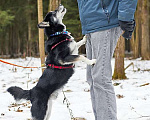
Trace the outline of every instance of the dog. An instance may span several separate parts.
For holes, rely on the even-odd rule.
[[[86,37],[85,37],[80,41],[76,43],[73,37],[66,30],[66,26],[62,23],[63,18],[66,13],[66,9],[63,5],[59,5],[59,7],[54,11],[52,11],[47,14],[42,22],[38,24],[38,28],[44,29],[44,31],[47,37],[47,41],[45,43],[45,49],[48,54],[45,64],[47,66],[35,87],[29,90],[23,90],[22,88],[14,86],[7,89],[8,92],[13,96],[15,100],[19,100],[23,99],[30,100],[32,105],[31,110],[32,119],[35,120],[48,120],[50,115],[50,109],[49,104],[51,104],[52,98],[52,94],[56,91],[61,88],[68,82],[69,78],[73,75],[74,71],[74,63],[77,61],[82,61],[89,65],[93,65],[97,62],[96,61],[95,59],[90,60],[85,57],[81,55],[78,55],[78,48],[86,42]]]

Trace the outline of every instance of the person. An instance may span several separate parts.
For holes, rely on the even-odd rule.
[[[113,55],[115,47],[116,47],[117,41],[121,34],[124,38],[129,39],[131,39],[132,33],[134,29],[135,26],[134,15],[136,8],[137,4],[137,0],[77,0],[78,2],[79,11],[82,28],[82,34],[87,36],[87,40],[86,47],[87,57],[90,59],[96,59],[96,64],[93,66],[87,66],[87,80],[90,86],[90,91],[93,110],[95,116],[95,120],[117,120],[116,100],[115,95],[114,88],[112,84],[112,78],[111,59]],[[124,31],[123,35],[122,33]]]

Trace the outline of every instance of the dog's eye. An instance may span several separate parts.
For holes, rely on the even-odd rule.
[[[57,12],[57,10],[53,11],[53,14],[56,14]]]
[[[52,15],[55,16],[56,14],[56,12],[53,12]]]

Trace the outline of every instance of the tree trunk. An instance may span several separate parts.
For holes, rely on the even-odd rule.
[[[143,1],[139,0],[137,6],[137,10],[135,14],[136,26],[135,38],[134,45],[133,54],[133,58],[137,58],[141,56],[141,50],[142,46],[141,48],[142,44],[141,46],[142,38],[142,13],[141,15],[142,11],[142,2]]]
[[[31,56],[31,44],[32,40],[31,42],[32,37],[31,34],[32,34],[31,23],[31,13],[32,12],[28,11],[28,56]],[[28,5],[30,5],[30,0],[28,0]]]
[[[41,61],[41,65],[44,64],[45,60],[45,56],[44,43],[44,30],[43,29],[39,29],[39,49]],[[37,0],[38,8],[38,23],[42,22],[43,20],[43,4],[42,0]],[[42,69],[42,73],[44,70],[45,69]]]
[[[140,21],[141,17],[140,10],[141,10],[140,3],[140,1],[138,1],[137,8],[137,10],[135,14],[136,18],[135,16],[136,20],[135,18],[136,22],[136,37],[134,45],[133,58],[138,58],[140,55],[140,51],[139,42],[141,39],[140,38],[142,37],[140,37],[142,33],[141,32],[141,28],[140,30],[141,26],[141,19]]]
[[[49,0],[49,4],[48,11],[54,11],[58,6],[61,2],[61,0]]]
[[[56,1],[58,0],[49,0],[49,11],[51,11],[55,10],[56,6]]]
[[[115,50],[115,69],[114,70],[113,79],[126,79],[124,68],[124,63],[125,49],[125,39],[121,36],[118,41],[117,46]]]
[[[132,35],[132,37],[130,41],[129,40],[130,44],[130,53],[132,51],[134,54],[135,50],[135,41],[136,43],[135,36],[135,32],[133,32]],[[133,55],[132,54],[132,56],[133,56]]]
[[[21,54],[20,47],[20,42],[19,31],[18,33],[18,37],[17,35],[18,39],[18,46],[17,53],[21,55],[20,52]],[[19,57],[21,57],[20,55]]]
[[[150,40],[149,29],[149,16],[148,18],[149,14],[149,4],[148,6],[149,0],[142,0],[142,44],[141,48],[142,46],[141,51],[141,55],[143,60],[150,60],[150,41],[149,38]]]

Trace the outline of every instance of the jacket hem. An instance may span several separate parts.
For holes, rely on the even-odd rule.
[[[115,24],[107,26],[99,27],[91,29],[93,30],[82,31],[82,33],[83,35],[96,32],[110,29],[114,28],[119,26],[119,23]]]

